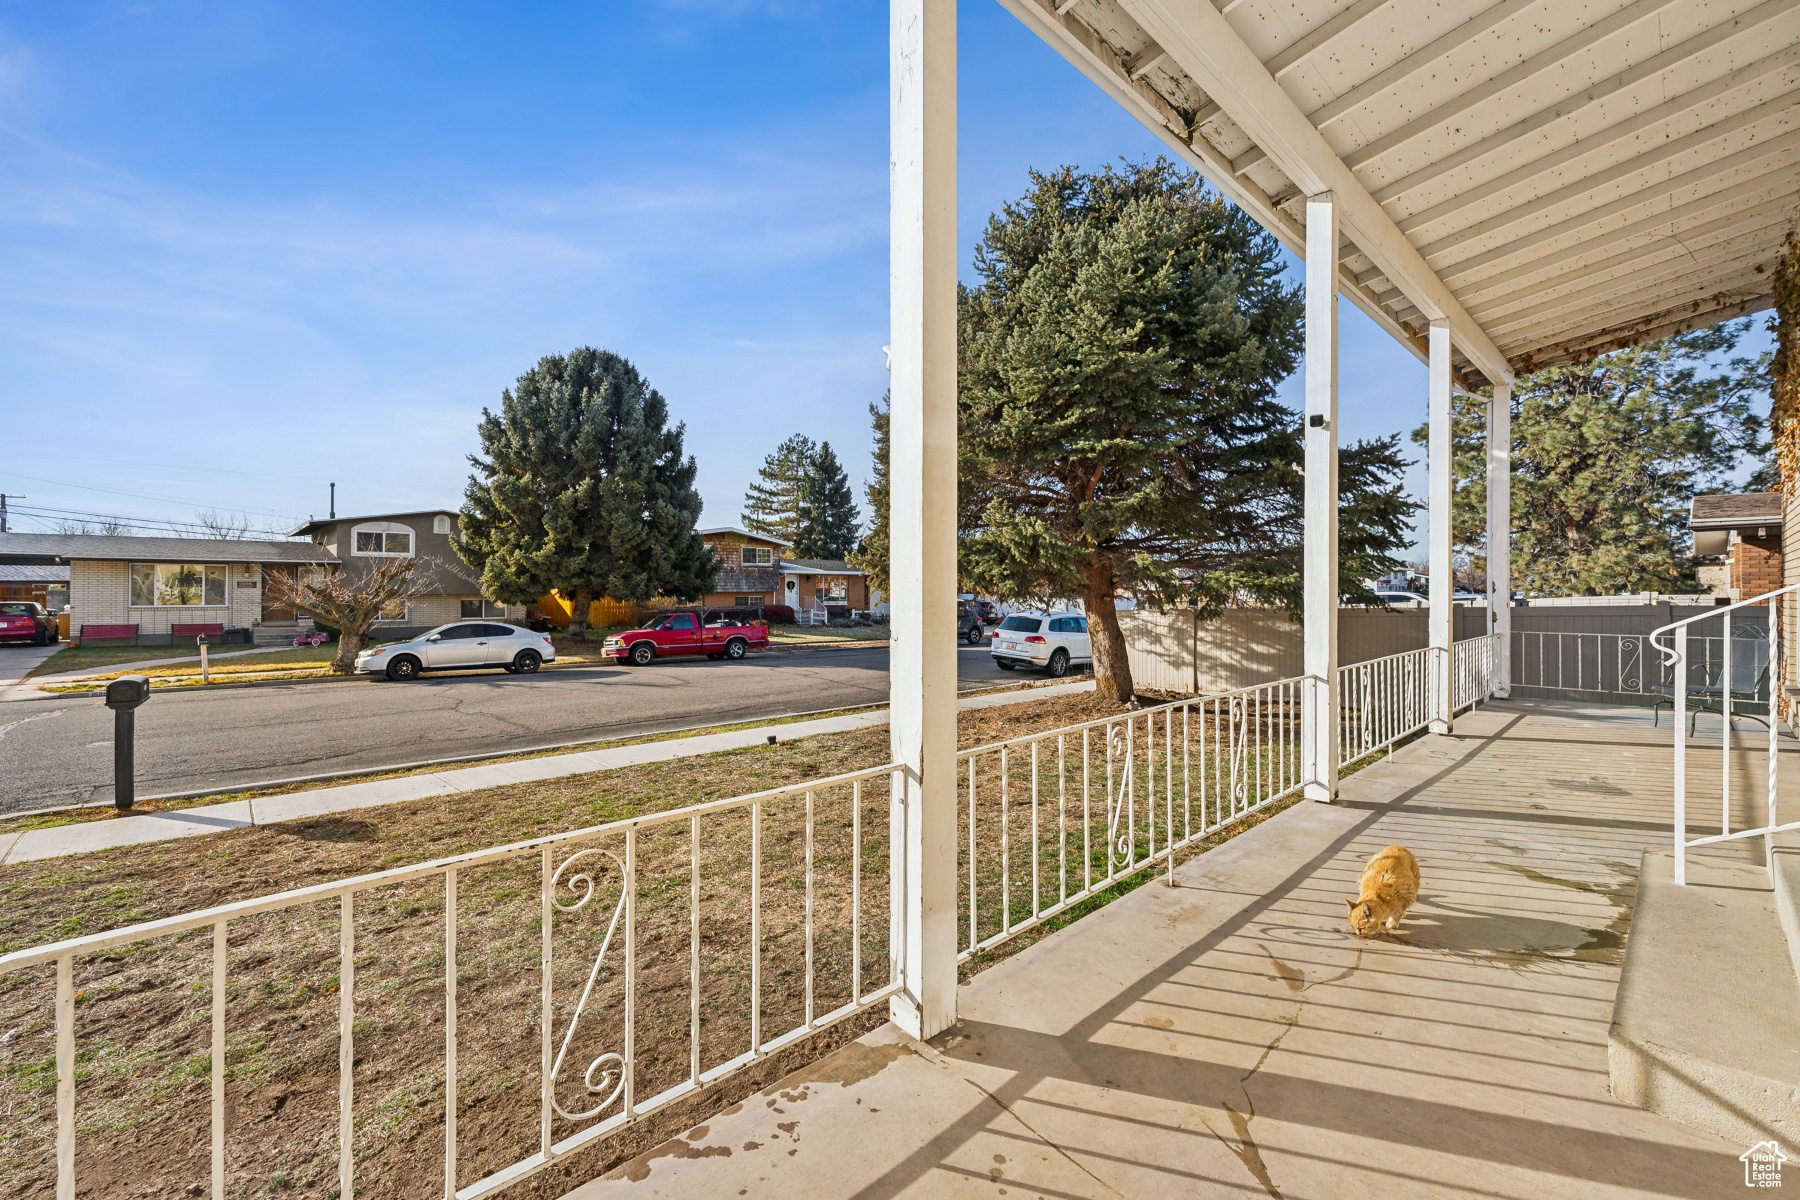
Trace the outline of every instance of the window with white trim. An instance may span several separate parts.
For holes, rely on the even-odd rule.
[[[447,535],[451,532],[451,520],[449,516],[445,515],[434,516],[433,529],[434,534]]]
[[[772,550],[768,547],[759,547],[746,545],[741,548],[741,565],[772,565]]]
[[[153,607],[224,606],[226,602],[226,566],[216,565],[154,563],[132,563],[129,572],[129,607]]]
[[[414,532],[409,526],[391,522],[368,522],[354,527],[352,531],[352,555],[363,557],[409,557],[414,555]]]

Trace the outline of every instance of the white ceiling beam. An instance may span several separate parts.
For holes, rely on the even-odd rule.
[[[1602,42],[1658,15],[1662,10],[1686,0],[1638,0],[1504,71],[1342,157],[1352,169],[1358,169],[1436,129],[1513,88],[1529,84],[1533,78],[1553,70]]]
[[[1686,237],[1666,236],[1592,263],[1571,267],[1541,282],[1537,287],[1511,288],[1496,292],[1483,303],[1466,291],[1462,296],[1470,309],[1487,327],[1528,304],[1569,294],[1569,289],[1584,288],[1604,280],[1614,280],[1652,269],[1675,258],[1691,258],[1720,245],[1747,239],[1758,242],[1771,228],[1784,228],[1792,223],[1793,202],[1787,201],[1777,204],[1760,206],[1737,219],[1688,231]]]
[[[1544,128],[1575,115],[1614,94],[1656,76],[1726,42],[1745,35],[1760,34],[1765,24],[1795,16],[1794,0],[1767,0],[1761,5],[1694,36],[1626,70],[1598,82],[1577,95],[1559,100],[1502,130],[1375,190],[1376,199],[1385,204],[1426,186],[1472,162],[1495,156]]]
[[[1121,0],[1122,5],[1190,76],[1307,195],[1330,191],[1338,198],[1343,229],[1362,251],[1396,281],[1430,318],[1448,320],[1457,345],[1491,382],[1510,381],[1512,374],[1509,363],[1336,154],[1226,20],[1210,4],[1179,0]]]
[[[1514,298],[1514,284],[1533,275],[1553,273],[1552,278],[1568,273],[1578,278],[1611,270],[1629,268],[1672,247],[1711,245],[1732,235],[1737,229],[1760,225],[1771,217],[1785,222],[1793,216],[1797,204],[1790,190],[1782,188],[1770,199],[1744,207],[1732,207],[1732,218],[1722,225],[1710,210],[1683,221],[1658,220],[1653,230],[1635,229],[1631,234],[1571,253],[1559,251],[1556,255],[1531,262],[1459,289],[1459,295],[1471,309],[1484,297],[1496,294],[1503,300]],[[1601,258],[1584,263],[1573,261],[1623,242],[1635,243]]]
[[[999,0],[1000,4],[1071,63],[1123,109],[1132,114],[1179,157],[1298,256],[1304,252],[1304,228],[1251,181],[1231,174],[1230,161],[1199,133],[1199,126],[1224,112],[1214,101],[1206,103],[1181,133],[1175,127],[1183,124],[1179,114],[1146,82],[1127,79],[1115,55],[1090,27],[1075,17],[1057,17],[1052,0]],[[1340,264],[1341,293],[1422,362],[1427,355],[1423,341],[1406,328],[1365,288],[1361,287],[1347,265]]]
[[[1710,259],[1698,264],[1686,258],[1672,260],[1629,277],[1616,277],[1543,302],[1489,322],[1496,337],[1506,339],[1521,330],[1553,327],[1559,322],[1588,320],[1617,306],[1630,307],[1635,300],[1646,299],[1645,308],[1660,309],[1677,302],[1703,298],[1721,290],[1720,284],[1772,259],[1780,246],[1779,235],[1774,241],[1737,249],[1723,259]]]
[[[1500,211],[1470,225],[1453,229],[1418,249],[1427,259],[1456,243],[1484,237],[1542,215],[1577,198],[1655,168],[1668,161],[1765,122],[1785,118],[1791,133],[1800,114],[1789,96],[1781,96],[1675,139],[1660,141],[1639,154],[1624,159],[1604,169]],[[1774,139],[1766,138],[1736,152],[1741,153]],[[1402,231],[1412,235],[1417,228],[1401,224]],[[1728,155],[1711,160],[1721,163]]]
[[[1155,52],[1143,58],[1139,64],[1132,67],[1130,75],[1133,80],[1141,80],[1151,71],[1169,59],[1168,53],[1159,47],[1154,47]]]
[[[1579,336],[1567,342],[1528,351],[1526,370],[1534,371],[1592,358],[1601,353],[1679,334],[1771,307],[1773,303],[1772,295],[1762,294],[1726,300],[1697,309],[1683,305],[1684,311],[1669,310],[1629,324]]]
[[[1736,187],[1754,189],[1772,180],[1791,189],[1795,186],[1790,162],[1767,163],[1800,149],[1800,130],[1754,146],[1639,191],[1511,239],[1488,250],[1458,261],[1440,263],[1438,269],[1445,280],[1460,280],[1486,266],[1505,261],[1635,209],[1664,202],[1673,195],[1739,169],[1761,167],[1758,177],[1696,197],[1689,204],[1711,201],[1715,212],[1728,212],[1726,196]],[[1651,219],[1668,219],[1674,209],[1651,215]],[[1558,251],[1566,254],[1571,247],[1561,246]],[[1458,248],[1465,243],[1459,241],[1449,248]]]
[[[1351,6],[1317,26],[1270,59],[1264,66],[1278,81],[1373,13],[1393,2],[1393,0],[1357,0]]]
[[[1800,66],[1800,46],[1793,46],[1768,59],[1755,62],[1601,130],[1549,154],[1499,173],[1484,183],[1455,194],[1438,203],[1396,220],[1400,228],[1407,234],[1441,218],[1528,183],[1553,170],[1596,153],[1621,140],[1664,123],[1760,80],[1765,75]],[[1786,93],[1800,82],[1800,70],[1793,70],[1793,79],[1778,84]]]
[[[1443,70],[1442,57],[1453,53],[1540,0],[1501,0],[1343,94],[1305,114],[1316,128],[1323,130],[1367,102],[1392,89],[1401,86],[1418,74]]]

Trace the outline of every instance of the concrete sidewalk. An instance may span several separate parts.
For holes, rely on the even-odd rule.
[[[959,991],[959,1024],[923,1045],[887,1026],[564,1197],[573,1200],[793,1195],[815,1200],[997,1195],[1117,1200],[1121,1197],[1599,1198],[1741,1195],[1745,1147],[1619,1102],[1608,1093],[1607,1038],[1639,855],[1668,841],[1668,751],[1640,714],[1641,736],[1546,705],[1496,703],[1458,719],[1455,737],[1429,737],[1345,780],[1341,804],[1301,804],[1178,868],[1175,889],[1154,881],[983,972]],[[1345,903],[1368,856],[1390,842],[1411,846],[1422,863],[1422,895],[1398,936],[1360,942],[1347,930]]]
[[[239,801],[0,834],[0,866],[280,822],[494,787],[618,769],[764,744],[771,734],[784,741],[887,724],[888,711],[878,710],[659,741],[639,743],[334,786]],[[959,711],[1005,706],[1091,690],[1095,684],[1089,680],[960,698]]]

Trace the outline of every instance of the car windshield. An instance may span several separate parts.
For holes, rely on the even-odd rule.
[[[1038,618],[1019,616],[1006,617],[999,628],[1003,631],[1033,633],[1038,632],[1042,626],[1042,621]]]
[[[11,615],[16,616],[21,615],[32,616],[37,614],[38,609],[36,603],[6,603],[0,605],[0,615]]]

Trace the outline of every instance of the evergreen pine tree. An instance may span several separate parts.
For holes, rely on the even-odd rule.
[[[847,476],[829,443],[821,444],[809,467],[802,492],[802,523],[795,539],[794,554],[796,558],[836,560],[845,558],[856,548],[859,516]]]
[[[807,486],[818,452],[817,446],[803,434],[796,434],[780,444],[765,460],[758,477],[746,493],[742,517],[745,528],[752,532],[798,544],[806,520]]]
[[[873,477],[864,489],[870,515],[869,527],[856,551],[848,557],[851,564],[864,572],[871,590],[889,591],[889,429],[888,396],[884,395],[882,403],[869,405],[874,436]]]
[[[1304,303],[1299,288],[1284,283],[1278,243],[1190,172],[1161,160],[1087,175],[1070,168],[1033,176],[1030,192],[991,218],[976,255],[977,286],[963,290],[959,324],[960,488],[963,578],[1009,599],[1082,596],[1088,611],[1096,681],[1103,695],[1129,703],[1134,690],[1114,601],[1124,590],[1153,602],[1190,601],[1205,609],[1244,595],[1294,608],[1300,603],[1301,417],[1278,401],[1276,387],[1298,365]],[[1340,457],[1342,550],[1361,567],[1401,547],[1411,505],[1398,490],[1398,446],[1390,439],[1346,448]]]
[[[553,588],[571,599],[571,633],[585,633],[590,602],[602,595],[621,601],[644,601],[659,595],[695,600],[713,587],[717,562],[694,528],[701,509],[694,458],[683,456],[684,425],[667,428],[667,404],[628,361],[614,353],[583,347],[566,356],[546,356],[503,395],[499,414],[484,409],[478,431],[484,456],[469,456],[473,467],[453,544],[460,557],[481,574],[483,593],[510,603],[534,602]]]

